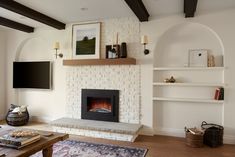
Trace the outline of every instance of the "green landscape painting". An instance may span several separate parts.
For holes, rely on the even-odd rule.
[[[90,39],[86,36],[81,40],[80,41],[76,41],[76,55],[94,55],[95,53],[95,48],[96,38],[94,37]]]

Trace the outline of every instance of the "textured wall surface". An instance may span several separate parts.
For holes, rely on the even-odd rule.
[[[73,118],[81,118],[81,89],[115,89],[119,90],[120,94],[120,98],[119,103],[120,103],[119,112],[119,122],[135,123],[139,123],[140,117],[140,71],[138,65],[133,65],[129,66],[124,65],[120,66],[92,66],[72,67],[68,67],[66,76],[67,80],[67,101],[68,117]]]
[[[140,41],[140,26],[139,22],[137,18],[119,18],[117,19],[113,19],[105,20],[101,25],[101,57],[104,58],[105,58],[105,45],[111,45],[116,43],[116,35],[118,32],[118,44],[121,44],[122,42],[126,42],[127,44],[128,57],[140,58],[140,50],[141,46]]]
[[[90,130],[76,129],[72,128],[58,127],[53,126],[53,131],[62,133],[73,134],[83,136],[93,137],[98,138],[102,138],[114,140],[125,141],[134,142],[135,138],[137,137],[136,135],[122,134],[114,133],[110,132],[106,132]]]
[[[136,123],[140,123],[140,65],[132,65],[110,66],[106,66],[85,66],[67,67],[66,80],[67,110],[67,116],[73,118],[81,118],[81,89],[115,89],[120,91],[120,97],[119,104],[120,102],[119,113],[119,122]],[[101,54],[102,58],[105,58],[105,45],[115,43],[116,36],[117,32],[119,37],[118,43],[127,42],[128,56],[138,58],[139,56],[139,21],[135,18],[122,18],[120,19],[114,19],[106,20],[102,22],[101,33]]]

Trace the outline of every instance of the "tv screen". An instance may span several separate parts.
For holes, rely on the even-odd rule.
[[[13,88],[31,88],[46,89],[50,89],[51,87],[51,62],[47,61],[44,61],[40,62],[14,62],[13,65]]]

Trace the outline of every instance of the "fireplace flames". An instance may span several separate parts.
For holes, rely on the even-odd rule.
[[[92,99],[88,105],[88,111],[91,112],[98,112],[105,113],[109,113],[113,112],[110,110],[112,110],[111,103],[107,100],[96,99]]]

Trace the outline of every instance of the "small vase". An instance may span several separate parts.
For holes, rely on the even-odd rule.
[[[175,83],[176,80],[175,80],[173,76],[171,76],[171,78],[169,80],[170,83]]]

